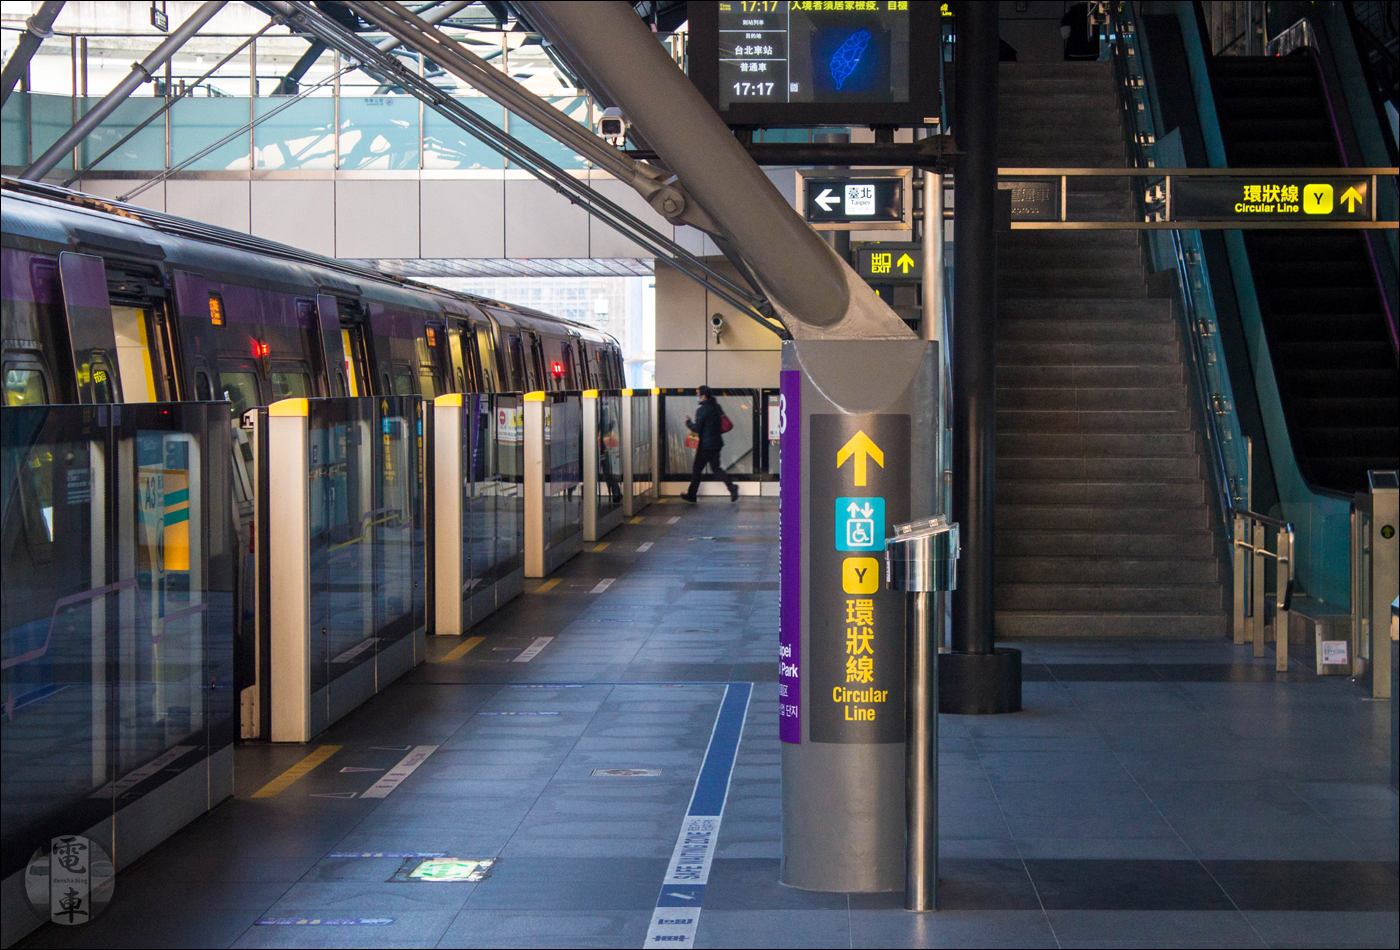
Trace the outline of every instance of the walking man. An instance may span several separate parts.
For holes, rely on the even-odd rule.
[[[687,415],[685,422],[687,428],[696,434],[698,439],[691,480],[688,491],[680,497],[687,502],[696,503],[699,483],[707,465],[723,479],[731,495],[731,501],[738,501],[738,487],[720,464],[720,455],[724,444],[722,423],[725,417],[723,412],[708,386],[700,386],[698,392],[698,406],[694,421]]]

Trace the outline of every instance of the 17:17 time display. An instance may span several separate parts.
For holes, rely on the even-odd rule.
[[[771,82],[734,82],[733,86],[734,96],[752,96],[759,97],[772,95],[775,83]]]

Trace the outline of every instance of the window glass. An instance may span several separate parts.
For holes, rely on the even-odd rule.
[[[396,395],[413,395],[413,384],[411,375],[407,371],[402,370],[395,372],[393,393]]]
[[[490,326],[478,324],[474,327],[477,340],[477,347],[483,374],[483,390],[490,392],[501,391],[497,367],[495,345]]]
[[[342,328],[342,340],[345,356],[345,371],[350,397],[357,397],[361,395],[359,378],[356,369],[357,360],[356,339],[348,328]]]
[[[26,369],[7,367],[4,374],[5,394],[5,405],[9,407],[20,407],[44,405],[48,402],[44,380],[41,372],[36,369]]]
[[[274,401],[290,398],[307,398],[310,394],[310,379],[307,374],[299,372],[280,372],[274,371],[271,375]]]
[[[158,400],[150,346],[151,337],[148,326],[149,313],[147,309],[113,305],[111,309],[116,346],[118,366],[124,383],[122,387],[125,401],[135,403],[154,402]]]
[[[433,399],[441,393],[435,373],[430,366],[420,366],[418,372],[419,385],[422,395],[427,399]]]
[[[203,401],[210,401],[214,399],[211,383],[208,374],[199,370],[196,374],[196,399]]]
[[[507,343],[510,360],[510,368],[513,375],[511,384],[515,391],[525,391],[529,389],[529,385],[526,375],[522,343],[518,335],[512,334],[507,339]]]
[[[250,372],[220,372],[219,377],[222,396],[231,402],[231,414],[235,419],[240,418],[247,409],[261,405],[261,400],[256,375]]]

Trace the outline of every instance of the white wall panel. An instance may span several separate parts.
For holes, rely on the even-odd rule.
[[[250,182],[246,180],[225,180],[221,181],[173,179],[165,183],[167,211],[171,214],[245,233],[250,231]]]
[[[336,182],[335,217],[336,239],[336,256],[344,258],[415,258],[420,256],[419,235],[419,184],[417,180],[381,180],[341,179]]]
[[[325,255],[335,256],[335,183],[327,179],[255,180],[251,181],[251,221],[253,234]]]
[[[706,290],[659,260],[656,267],[656,349],[661,350],[704,350],[706,346]]]
[[[75,187],[86,193],[105,198],[113,199],[138,187],[142,183],[131,179],[94,179],[75,183]],[[130,204],[157,211],[165,211],[165,189],[163,185],[155,185],[131,200]]]
[[[534,180],[507,180],[505,184],[506,256],[513,258],[547,257],[582,258],[589,256],[589,223],[587,213],[542,183]]]
[[[652,227],[666,237],[674,238],[675,227],[654,210],[635,190],[625,183],[611,178],[593,179],[592,186],[604,196]],[[634,258],[653,257],[652,252],[625,238],[610,226],[597,218],[590,216],[590,256],[596,258]]]
[[[706,353],[702,350],[663,350],[657,349],[655,356],[656,373],[655,378],[657,387],[680,387],[693,388],[706,384]]]
[[[424,258],[500,258],[505,256],[505,197],[503,180],[423,179],[421,183],[421,253]]]
[[[782,354],[776,350],[730,351],[711,351],[707,355],[707,385],[717,388],[777,388]],[[658,353],[658,374],[660,362]]]

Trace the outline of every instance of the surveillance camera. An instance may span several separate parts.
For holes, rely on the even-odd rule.
[[[711,317],[710,320],[712,327],[716,332],[722,329],[724,324],[724,319],[722,315],[718,313],[714,313]]]
[[[618,107],[608,107],[598,121],[598,133],[616,148],[624,146],[629,126],[628,122]]]

